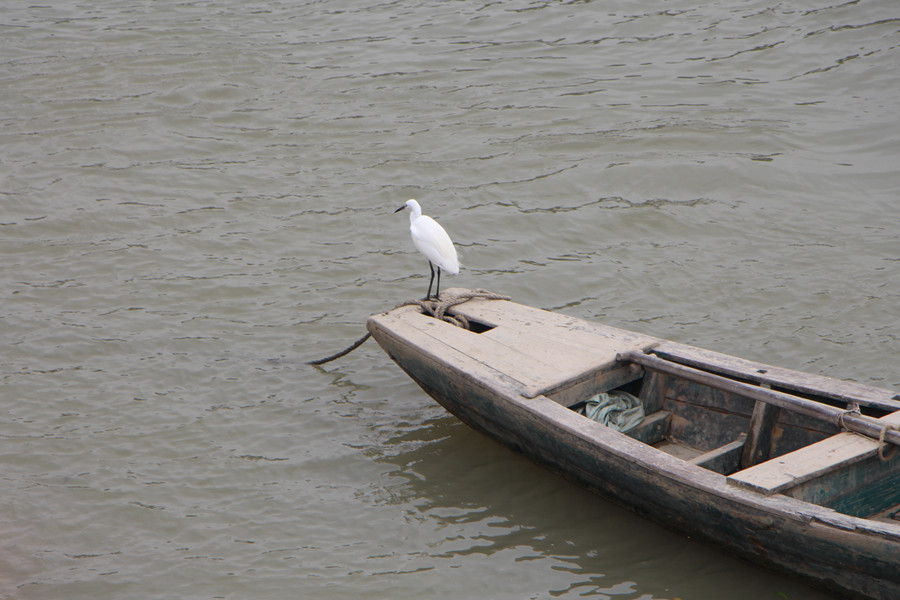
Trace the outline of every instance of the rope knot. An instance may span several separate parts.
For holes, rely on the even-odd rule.
[[[885,452],[886,448],[891,442],[886,441],[886,436],[889,430],[900,430],[900,427],[886,422],[881,429],[878,438],[878,449],[877,454],[880,460],[884,462],[891,460],[897,453],[900,447],[895,445],[890,451]],[[841,413],[838,418],[838,423],[843,430],[853,431],[853,429],[847,427],[844,422],[844,418],[849,415],[860,415],[862,414],[858,403],[853,402],[849,404],[847,409]]]
[[[858,403],[853,402],[848,405],[848,408],[841,413],[838,418],[838,423],[842,430],[846,430],[850,431],[851,429],[845,425],[844,418],[849,415],[861,415],[860,407]]]
[[[393,310],[406,306],[418,306],[423,313],[467,330],[471,329],[468,319],[463,315],[450,315],[446,314],[449,309],[453,307],[473,299],[502,300],[511,300],[510,296],[498,294],[480,289],[468,290],[450,295],[445,300],[439,297],[435,300],[409,300],[396,305]],[[346,355],[361,345],[372,335],[368,332],[349,347],[342,351],[321,359],[307,362],[308,365],[321,365]]]
[[[480,289],[469,290],[442,298],[422,300],[409,300],[396,305],[393,310],[406,306],[418,306],[422,313],[452,324],[467,330],[471,329],[468,319],[462,314],[450,315],[446,313],[449,309],[473,299],[502,300],[511,300],[510,296],[498,294],[479,288]]]

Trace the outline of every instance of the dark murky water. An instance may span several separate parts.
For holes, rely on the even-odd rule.
[[[20,598],[468,598],[819,598],[805,587],[670,534],[596,498],[468,430],[436,406],[371,343],[324,370],[304,367],[302,361],[331,353],[361,335],[366,315],[425,292],[427,267],[408,240],[407,219],[391,211],[412,196],[443,223],[460,247],[465,270],[444,284],[494,289],[527,303],[773,363],[900,390],[900,192],[899,13],[895,1],[807,2],[445,2],[206,2],[4,3],[0,9],[0,257],[0,391],[0,473],[4,482],[0,594]]]

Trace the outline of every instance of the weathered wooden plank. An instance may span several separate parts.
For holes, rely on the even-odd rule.
[[[746,435],[742,434],[737,440],[707,452],[696,457],[689,462],[709,470],[722,474],[727,474],[735,471],[739,468],[740,460],[744,446],[746,442]]]
[[[545,327],[537,322],[525,327],[517,329],[502,324],[480,335],[480,337],[501,344],[517,354],[521,353],[553,367],[550,373],[541,373],[542,379],[525,391],[526,397],[534,397],[541,394],[551,395],[562,386],[572,385],[582,379],[592,381],[595,389],[565,391],[553,396],[556,401],[569,405],[641,377],[643,371],[638,366],[626,366],[616,361],[617,349],[621,348],[621,344],[603,335],[579,335],[581,343],[571,345],[564,329]]]
[[[667,434],[670,420],[673,415],[669,412],[660,410],[646,415],[642,421],[637,426],[626,432],[626,435],[644,443],[650,445],[656,444],[665,438]]]
[[[463,329],[417,312],[414,307],[409,307],[403,317],[392,322],[392,326],[417,329],[422,344],[427,346],[427,338],[437,348],[432,352],[440,352],[447,348],[452,348],[522,383],[524,389],[545,387],[548,381],[555,381],[559,379],[568,379],[596,366],[575,356],[563,365],[547,362],[532,354],[527,346],[515,348],[503,343]],[[394,312],[384,318],[388,321]],[[569,357],[561,356],[564,360]]]
[[[872,519],[884,520],[889,523],[900,522],[900,503],[890,506],[889,506],[884,510],[870,516],[869,518]]]
[[[473,299],[451,309],[449,314],[459,314],[492,328],[475,335],[471,332],[440,329],[442,341],[471,356],[490,364],[525,384],[524,396],[529,397],[558,392],[561,387],[592,379],[600,386],[606,381],[614,385],[620,385],[632,379],[631,374],[615,363],[616,354],[624,349],[635,350],[648,347],[658,341],[653,338],[502,300]],[[460,292],[458,288],[444,290],[448,296]],[[562,402],[569,402],[577,399],[557,397]]]
[[[877,456],[871,456],[851,466],[835,470],[791,488],[784,492],[792,497],[831,508],[845,514],[861,517],[868,517],[900,503],[900,457],[887,461],[881,461]]]
[[[621,347],[634,348],[646,348],[660,342],[657,338],[541,309],[507,301],[474,299],[450,309],[451,314],[461,314],[476,321],[497,327],[504,326],[509,329],[524,330],[534,327],[540,327],[554,336],[558,335],[575,345],[589,348],[594,347],[604,339]],[[457,288],[450,288],[443,293],[450,294],[468,291]]]
[[[765,364],[675,342],[663,341],[653,348],[656,355],[683,364],[758,383],[766,383],[773,387],[799,392],[847,403],[856,402],[864,406],[874,406],[891,412],[900,410],[900,400],[889,390]]]
[[[503,389],[512,394],[520,392],[523,384],[489,364],[470,356],[443,343],[416,323],[421,318],[428,318],[411,308],[405,308],[390,313],[370,316],[367,322],[367,328],[392,359],[408,370],[422,362],[430,360],[444,364],[453,364],[465,370],[467,378],[498,389]],[[448,328],[459,329],[448,323],[444,323]],[[401,351],[403,356],[398,356]]]
[[[740,462],[741,468],[747,468],[769,459],[775,427],[781,409],[768,403],[756,401],[751,417],[746,442],[744,446]]]
[[[680,459],[688,463],[693,459],[703,454],[703,452],[687,444],[667,438],[653,445],[654,448],[669,455]]]
[[[669,376],[670,381],[663,404],[664,408],[681,415],[689,422],[698,421],[698,425],[690,429],[687,423],[676,431],[687,428],[692,432],[689,436],[679,438],[690,444],[708,448],[716,447],[735,437],[739,431],[749,431],[752,427],[751,420],[757,402],[743,395],[717,389],[708,384],[697,383]],[[839,428],[823,420],[812,420],[804,415],[785,410],[773,410],[772,415],[776,420],[769,431],[770,457],[790,452],[805,445],[819,441],[827,436],[841,432]],[[744,421],[719,417],[724,413],[740,417]],[[696,441],[697,436],[711,438],[708,442]],[[763,402],[762,406],[771,406]]]
[[[876,455],[879,445],[877,440],[847,432],[835,435],[790,453],[735,473],[728,478],[729,483],[749,488],[764,494],[780,493],[791,488],[834,471],[852,466]],[[878,420],[886,425],[900,424],[900,411]]]
[[[562,405],[570,408],[586,401],[596,394],[610,391],[635,381],[642,376],[642,370],[634,365],[624,366],[620,363],[612,363],[602,368],[587,372],[583,379],[564,381],[553,388],[540,390],[540,394],[546,395]],[[525,391],[525,397],[534,397],[538,395],[537,390],[529,389]]]
[[[662,408],[673,413],[668,435],[672,438],[705,452],[719,447],[736,439],[740,435],[746,433],[749,425],[749,417],[723,411],[716,411],[688,402],[682,402],[679,398],[667,398]]]
[[[871,440],[853,433],[843,433],[828,438],[822,441],[733,474],[728,479],[729,483],[746,487],[765,494],[779,493],[799,484],[824,474],[830,469],[837,469],[860,461],[871,455],[873,450]]]
[[[526,327],[515,328],[505,325],[498,326],[481,334],[482,337],[494,340],[512,347],[532,346],[530,352],[545,359],[549,362],[560,362],[561,355],[567,359],[574,355],[583,356],[585,361],[597,360],[610,361],[610,357],[616,346],[615,341],[599,336],[588,338],[584,335],[578,344],[568,339],[564,329],[547,327],[541,324],[532,324]]]
[[[661,410],[664,400],[669,381],[668,376],[654,371],[645,370],[639,397],[644,406],[645,414],[650,414],[656,411]]]
[[[434,343],[433,352],[440,352],[442,348],[450,347],[522,383],[522,396],[531,397],[581,382],[586,382],[585,397],[559,397],[559,401],[573,403],[640,377],[641,369],[615,362],[616,348],[606,336],[594,336],[596,342],[590,347],[568,347],[550,336],[554,333],[538,323],[522,331],[511,330],[502,324],[484,334],[477,334],[420,313],[414,306],[377,316],[380,321],[399,331],[411,334],[409,328],[416,329],[422,348]],[[582,339],[586,339],[587,334],[582,333]]]
[[[755,402],[745,395],[733,393],[725,390],[718,389],[706,383],[699,383],[673,377],[669,383],[666,393],[666,398],[673,398],[683,402],[693,404],[704,408],[732,413],[749,419],[752,413]]]
[[[840,424],[843,428],[872,437],[882,435],[882,427],[876,419],[834,407],[820,402],[728,378],[721,375],[672,362],[652,355],[634,351],[620,355],[620,360],[633,362],[645,367],[733,393],[740,394],[755,400],[759,400],[818,419],[835,424]],[[887,429],[884,434],[886,440],[895,444],[900,444],[900,429]]]

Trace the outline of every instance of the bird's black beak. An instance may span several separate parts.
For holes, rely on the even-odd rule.
[[[406,206],[405,204],[403,205],[394,211],[394,213],[400,212],[406,208]]]

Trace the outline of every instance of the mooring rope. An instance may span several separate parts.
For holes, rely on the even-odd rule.
[[[307,362],[304,364],[316,366],[324,364],[345,356],[363,344],[371,335],[368,331],[367,333],[347,348],[339,352],[324,358]]]
[[[473,299],[498,300],[511,300],[510,296],[495,293],[482,289],[474,289],[452,295],[445,299],[429,300],[407,300],[395,306],[392,310],[408,306],[418,306],[422,313],[447,322],[464,329],[471,329],[468,320],[462,315],[451,315],[445,314],[449,309]],[[368,332],[347,348],[337,353],[321,359],[306,362],[305,364],[317,366],[333,361],[348,354],[363,344],[372,335]],[[384,315],[392,311],[385,311]]]

